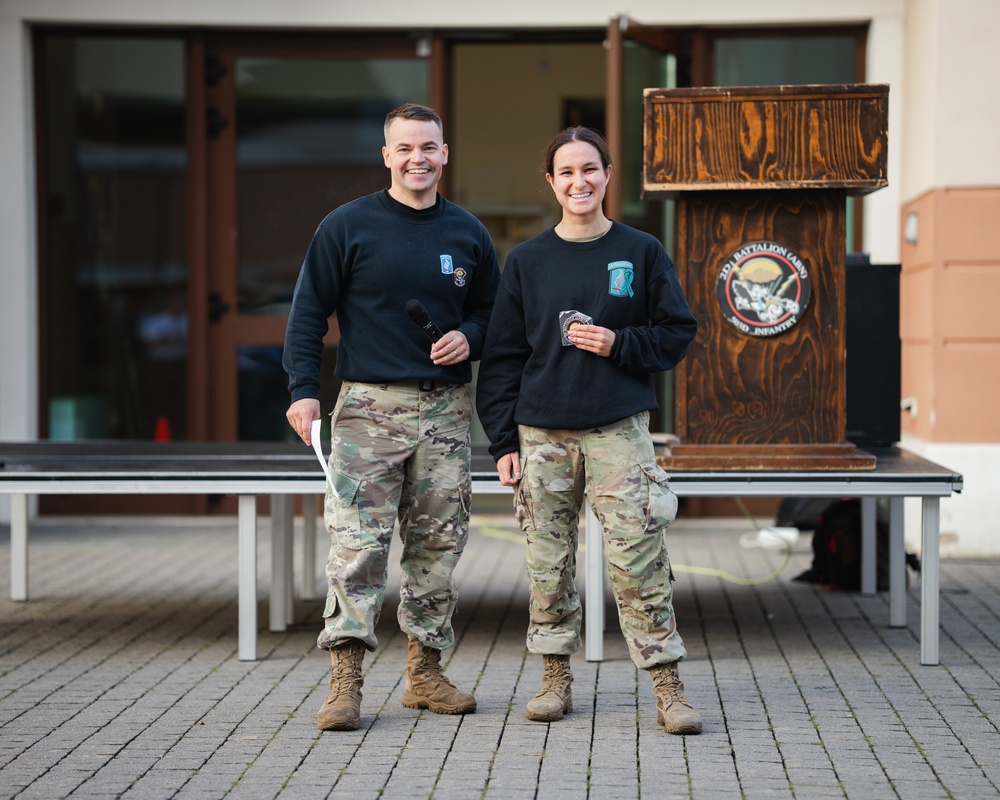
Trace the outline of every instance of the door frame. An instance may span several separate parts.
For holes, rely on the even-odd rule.
[[[609,20],[606,32],[607,51],[606,82],[606,114],[605,133],[612,164],[624,164],[624,143],[623,120],[625,109],[624,87],[625,69],[625,45],[627,41],[637,42],[663,55],[681,56],[682,36],[679,29],[648,26],[637,22],[623,14]],[[622,185],[620,179],[609,182],[605,199],[605,214],[612,219],[622,221]]]

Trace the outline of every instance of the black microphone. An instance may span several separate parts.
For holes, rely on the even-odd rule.
[[[430,317],[427,311],[423,305],[419,300],[413,299],[406,303],[406,310],[411,319],[425,332],[432,342],[436,342],[443,336],[442,332]]]

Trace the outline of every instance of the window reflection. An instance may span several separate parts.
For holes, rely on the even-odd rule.
[[[43,247],[43,296],[45,304],[49,436],[53,438],[147,438],[185,435],[187,338],[184,302],[188,280],[185,259],[183,44],[178,40],[54,35],[43,39],[45,136],[44,140],[46,240]]]
[[[426,102],[426,64],[418,59],[304,59],[247,57],[238,59],[236,68],[239,247],[239,313],[286,316],[300,264],[317,225],[328,212],[344,203],[388,186],[388,174],[381,155],[384,119],[389,110],[406,101]]]

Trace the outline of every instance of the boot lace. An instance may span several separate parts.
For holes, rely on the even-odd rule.
[[[564,692],[571,682],[571,671],[568,660],[556,659],[545,659],[542,683],[542,687],[539,695],[549,692]]]
[[[330,686],[337,696],[350,691],[360,672],[356,657],[356,652],[348,647],[333,649],[336,661],[331,665],[331,673]]]
[[[674,701],[693,708],[682,694],[682,683],[675,671],[668,667],[664,667],[653,671],[653,681],[655,693],[666,701],[668,705]]]
[[[440,662],[441,652],[437,649],[425,647],[423,651],[421,660],[416,671],[429,681],[446,685],[452,688],[457,688],[447,677],[442,670]]]

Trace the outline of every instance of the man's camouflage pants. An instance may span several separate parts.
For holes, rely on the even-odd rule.
[[[375,630],[381,612],[386,586],[389,549],[397,517],[402,544],[399,622],[402,631],[431,647],[443,650],[453,644],[452,618],[459,594],[452,575],[467,540],[471,493],[470,472],[470,426],[472,407],[466,386],[452,383],[423,391],[416,380],[389,384],[343,383],[332,417],[332,452],[329,460],[335,489],[327,488],[324,519],[332,541],[327,565],[328,593],[324,614],[325,626],[317,645],[326,650],[350,638],[361,639],[371,651],[378,646]]]
[[[648,426],[648,411],[610,425],[587,430],[551,430],[519,425],[522,476],[515,497],[516,518],[527,535],[527,566],[530,585],[528,651],[538,654],[570,655],[580,649],[582,616],[580,598],[575,584],[579,517],[585,490],[602,529],[611,582],[618,609],[620,624],[634,664],[644,669],[685,658],[686,652],[676,626],[672,603],[671,570],[663,532],[676,516],[677,498],[669,487],[667,475],[656,463]],[[588,547],[601,546],[601,542],[587,542]]]

